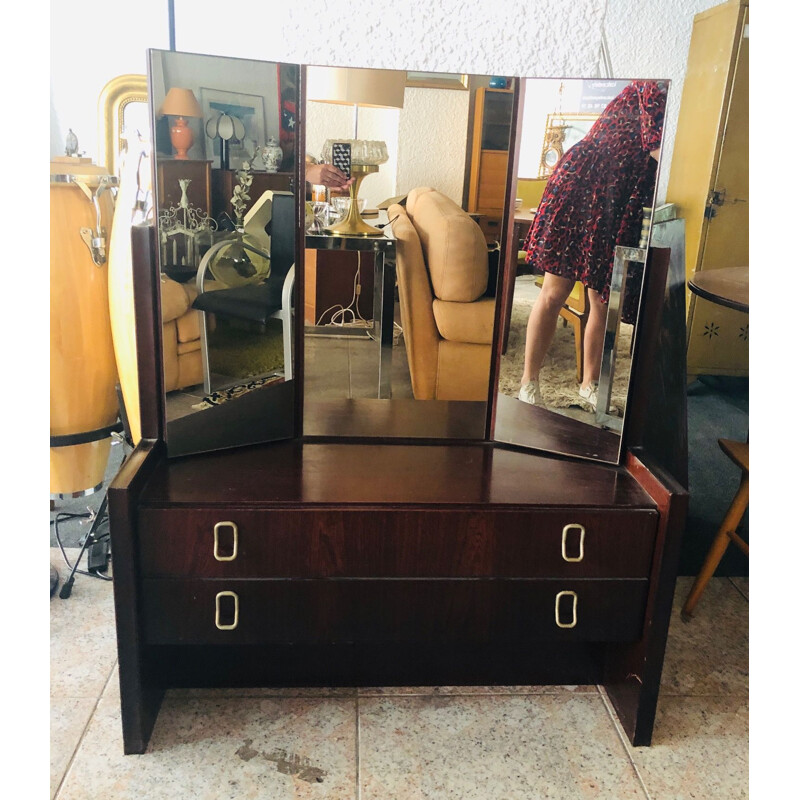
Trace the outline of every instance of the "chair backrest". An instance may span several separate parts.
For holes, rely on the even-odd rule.
[[[271,256],[270,279],[282,281],[295,261],[294,194],[290,192],[269,190],[254,206],[245,218],[245,231],[259,237],[260,230],[253,230],[254,226],[264,230],[265,236],[263,238]]]

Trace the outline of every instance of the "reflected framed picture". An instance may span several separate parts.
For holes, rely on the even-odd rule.
[[[417,72],[407,71],[406,87],[415,88],[435,88],[464,90],[468,89],[469,76],[466,74],[427,72]]]
[[[256,147],[266,143],[265,126],[265,104],[263,96],[239,93],[212,88],[200,87],[200,101],[203,112],[203,128],[205,140],[205,151],[206,159],[212,160],[214,168],[220,166],[221,140],[217,137],[210,137],[206,131],[206,123],[222,113],[238,118],[244,126],[244,134],[241,140],[236,138],[229,139],[229,165],[231,169],[240,169],[243,162],[252,159]]]

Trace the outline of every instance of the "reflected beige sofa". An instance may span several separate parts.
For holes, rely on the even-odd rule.
[[[179,283],[162,275],[161,284],[162,331],[165,391],[168,392],[203,383],[203,374],[200,341],[199,312],[190,308],[198,292],[193,283]]]
[[[486,240],[478,224],[451,199],[432,188],[420,187],[409,192],[405,207],[395,204],[388,211],[397,244],[397,276],[402,324],[414,399],[463,400],[482,401],[488,398],[491,349],[496,299],[487,295],[489,260]]]

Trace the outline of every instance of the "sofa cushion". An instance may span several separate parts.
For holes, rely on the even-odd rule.
[[[164,323],[169,322],[177,318],[186,312],[190,306],[191,302],[187,293],[183,285],[163,275],[161,277],[161,299],[162,321]]]
[[[462,303],[445,301],[434,299],[433,304],[433,312],[440,335],[446,340],[478,344],[491,344],[493,336],[495,308],[495,298],[482,298],[474,303]]]
[[[485,238],[478,224],[452,200],[438,191],[424,186],[409,193],[406,209],[420,238],[435,295],[441,300],[457,302],[472,302],[485,294],[488,282],[488,252]]]
[[[389,207],[389,218],[394,220],[392,230],[397,242],[397,279],[399,290],[402,323],[413,393],[416,399],[434,399],[436,395],[437,353],[440,339],[432,311],[432,296],[430,282],[418,235],[404,208],[398,205]]]

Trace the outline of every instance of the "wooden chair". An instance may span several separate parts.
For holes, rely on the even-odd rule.
[[[739,487],[714,539],[700,571],[688,595],[681,612],[684,621],[691,619],[694,610],[725,552],[731,540],[749,557],[749,545],[735,532],[749,503],[749,443],[723,439],[718,439],[722,451],[742,470]]]

